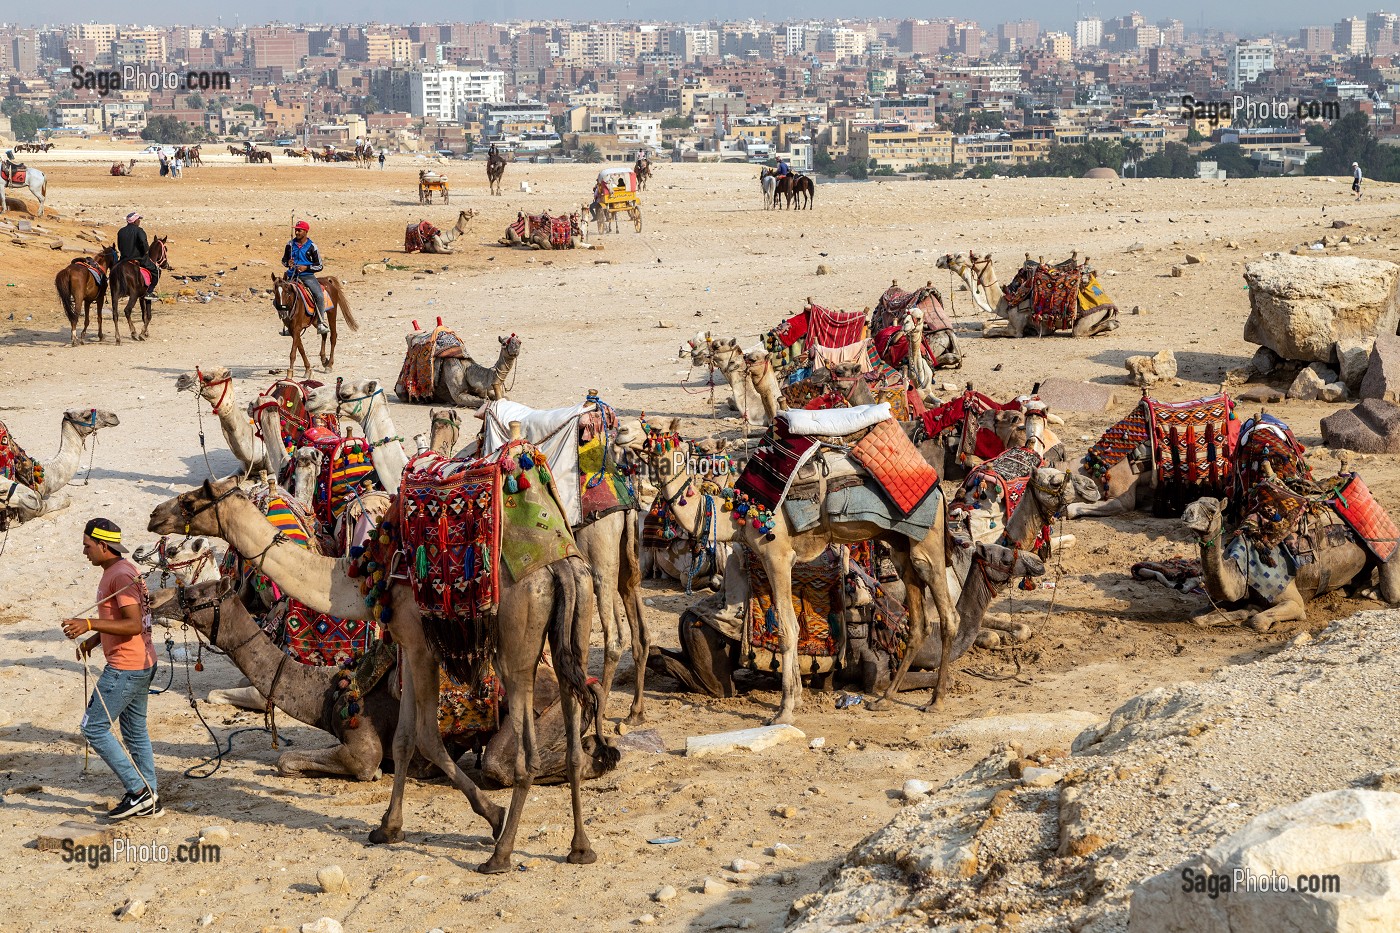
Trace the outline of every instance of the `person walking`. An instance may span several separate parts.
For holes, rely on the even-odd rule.
[[[94,518],[87,523],[81,540],[85,557],[104,572],[98,585],[98,617],[64,619],[61,629],[70,640],[89,636],[77,645],[79,660],[85,658],[100,644],[107,662],[88,703],[81,726],[83,736],[121,781],[126,794],[107,814],[112,820],[161,815],[153,753],[147,727],[147,705],[157,659],[151,636],[151,621],[144,584],[136,567],[124,557],[128,549],[121,543],[121,528],[106,518]],[[119,723],[123,740],[119,742],[112,730],[114,720]]]
[[[385,151],[381,149],[378,155],[378,162],[381,172],[384,168],[386,159],[386,155]]]
[[[1361,192],[1362,172],[1358,162],[1352,162],[1352,184],[1351,189],[1356,196],[1356,200],[1360,200],[1362,196]]]

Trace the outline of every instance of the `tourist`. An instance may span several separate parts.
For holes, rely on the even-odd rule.
[[[159,799],[152,747],[147,729],[147,703],[157,661],[151,635],[151,620],[143,582],[136,567],[122,556],[128,551],[121,543],[121,528],[103,517],[88,521],[81,540],[85,557],[104,571],[97,589],[97,618],[67,618],[61,625],[66,638],[74,639],[92,633],[77,646],[80,661],[100,644],[107,662],[88,703],[81,727],[85,739],[120,779],[126,791],[122,800],[106,814],[115,821],[135,816],[155,816],[163,812]],[[113,721],[120,722],[122,742],[113,733]]]

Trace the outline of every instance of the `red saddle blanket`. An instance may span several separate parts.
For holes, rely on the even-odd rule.
[[[1188,502],[1205,495],[1224,497],[1229,493],[1240,423],[1233,415],[1233,401],[1225,393],[1213,396],[1176,403],[1164,403],[1145,397],[1140,404],[1147,410],[1151,426],[1153,458],[1158,493],[1154,497],[1154,514],[1161,516],[1179,516]]]
[[[306,411],[306,398],[308,389],[321,387],[322,383],[312,380],[298,382],[284,379],[276,382],[265,392],[260,395],[255,411],[255,432],[266,442],[267,438],[262,435],[261,416],[265,410],[275,410],[278,415],[282,442],[289,455],[294,448],[302,444],[305,431],[312,426],[324,427],[335,433],[339,433],[338,417],[332,411],[313,415]]]
[[[395,386],[395,393],[401,401],[434,401],[436,360],[446,358],[465,359],[466,353],[460,338],[451,329],[439,326],[430,331],[413,333],[407,348],[405,359]]]
[[[1043,462],[1041,457],[1032,447],[1009,448],[996,457],[975,467],[962,482],[962,505],[975,505],[979,501],[990,501],[994,498],[1000,498],[1003,523],[1010,518],[1023,497],[1030,479]]]
[[[1342,474],[1346,481],[1329,499],[1329,503],[1346,524],[1360,537],[1369,551],[1380,561],[1388,562],[1400,546],[1400,532],[1383,507],[1375,500],[1359,474]]]
[[[17,442],[4,424],[0,421],[0,477],[4,477],[37,490],[42,486],[44,478],[44,469],[41,463],[28,455]]]
[[[406,226],[404,252],[411,253],[421,251],[429,240],[440,233],[440,230],[426,220],[415,223],[411,223]]]
[[[839,549],[829,546],[816,560],[806,563],[795,563],[792,570],[792,603],[799,625],[797,650],[800,673],[819,673],[831,670],[841,658],[845,640],[841,617],[843,584]],[[752,669],[780,671],[782,651],[778,618],[771,587],[760,560],[749,551],[746,556],[750,592],[743,642],[743,658]]]
[[[901,324],[889,326],[877,333],[873,339],[874,348],[883,362],[892,367],[902,367],[909,356],[909,339],[902,331]],[[927,336],[923,337],[921,344],[923,355],[929,362],[930,367],[937,367],[936,357]]]
[[[923,459],[896,420],[886,420],[876,424],[851,450],[852,456],[867,469],[902,513],[907,516],[936,487],[938,480],[937,470]]]
[[[27,173],[27,168],[18,168],[9,173],[0,168],[0,177],[7,185],[16,186],[26,185]]]

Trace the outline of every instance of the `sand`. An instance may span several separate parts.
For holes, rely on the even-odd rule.
[[[329,915],[351,930],[626,929],[648,913],[659,930],[708,929],[727,921],[773,930],[849,848],[892,818],[906,778],[942,783],[981,758],[996,738],[945,740],[942,730],[978,716],[1080,710],[1103,716],[1134,694],[1268,655],[1294,633],[1195,628],[1184,621],[1200,600],[1128,578],[1132,562],[1191,552],[1176,523],[1140,515],[1067,524],[1078,540],[1048,572],[1056,588],[1011,592],[993,610],[1031,624],[1037,634],[1013,652],[972,651],[958,666],[957,693],[939,715],[917,711],[925,693],[884,712],[835,707],[832,696],[809,693],[796,723],[821,749],[798,742],[722,758],[684,759],[685,737],[760,725],[777,706],[773,682],[725,702],[689,696],[661,676],[649,679],[649,710],[667,754],[629,753],[618,771],[585,789],[597,865],[568,866],[568,794],[555,787],[533,791],[516,852],[526,870],[491,878],[470,871],[490,850],[484,827],[450,786],[409,781],[403,845],[367,848],[390,784],[279,778],[266,735],[242,734],[217,775],[201,781],[180,776],[212,748],[184,695],[186,668],[149,707],[166,816],[122,825],[129,840],[176,846],[216,823],[232,833],[218,864],[75,866],[32,846],[40,832],[120,796],[116,780],[96,757],[85,774],[76,728],[85,700],[83,673],[57,623],[90,603],[99,574],[82,559],[78,536],[87,517],[108,515],[139,545],[151,507],[207,477],[237,468],[205,406],[206,461],[194,397],[174,391],[174,377],[199,365],[230,367],[240,401],[248,401],[286,365],[288,345],[264,296],[293,216],[308,219],[330,270],[345,281],[361,331],[340,341],[336,375],[394,382],[410,322],[444,317],[480,359],[495,359],[498,337],[516,332],[524,342],[511,397],[542,408],[572,403],[592,388],[623,412],[684,415],[687,434],[736,433],[675,350],[699,329],[749,342],[811,298],[831,308],[870,306],[890,281],[943,288],[965,340],[967,365],[944,378],[1003,398],[1053,376],[1117,386],[1116,406],[1104,415],[1068,415],[1060,434],[1075,457],[1134,401],[1121,360],[1173,347],[1181,381],[1153,391],[1168,400],[1205,395],[1254,352],[1240,337],[1249,307],[1241,273],[1248,258],[1316,239],[1339,217],[1380,238],[1352,254],[1391,259],[1393,198],[1382,185],[1353,207],[1343,179],[1208,182],[1043,180],[819,184],[813,213],[763,212],[751,168],[660,165],[644,200],[646,233],[602,237],[605,250],[544,253],[502,249],[493,243],[520,208],[562,210],[589,198],[592,167],[512,165],[503,197],[488,196],[480,162],[439,165],[453,183],[450,207],[417,205],[415,168],[396,158],[386,171],[300,164],[279,155],[271,166],[211,165],[165,181],[144,163],[133,178],[108,177],[106,151],[89,160],[29,157],[48,173],[50,217],[38,222],[71,245],[95,226],[109,242],[122,215],[139,208],[151,233],[169,236],[176,273],[206,278],[182,287],[222,296],[158,305],[149,342],[113,341],[71,348],[51,277],[73,254],[50,251],[54,237],[0,238],[0,365],[3,421],[35,456],[51,456],[62,409],[95,406],[118,412],[122,425],[102,432],[65,511],[10,530],[0,580],[0,666],[1,852],[8,928],[50,929],[57,911],[77,928],[101,928],[128,897],[149,901],[141,925],[154,929],[292,927]],[[1024,251],[1059,261],[1073,248],[1090,257],[1124,314],[1121,330],[1090,341],[976,339],[981,314],[933,263],[944,251],[992,251],[1006,280]],[[404,256],[402,228],[424,217],[445,228],[464,207],[478,210],[454,257]],[[685,597],[673,584],[647,583],[648,622],[660,643],[673,645]],[[1331,405],[1293,402],[1271,406],[1311,446]],[[1396,503],[1400,481],[1393,457],[1355,460],[1381,502]],[[197,698],[238,678],[219,657],[189,676]],[[1375,605],[1332,595],[1311,606],[1310,627]],[[219,736],[261,718],[200,702]],[[401,435],[427,430],[428,408],[391,404]],[[317,870],[333,863],[345,869],[348,893],[318,894]],[[305,746],[330,745],[329,736],[284,720],[283,734]],[[629,664],[625,660],[609,712],[625,711]],[[384,259],[407,268],[369,275],[361,266]],[[741,876],[724,870],[738,857],[760,866]],[[1206,259],[1169,278],[1188,250]],[[662,904],[650,896],[665,884],[680,893]],[[781,841],[798,859],[763,855]],[[183,285],[167,272],[162,291],[174,296]]]

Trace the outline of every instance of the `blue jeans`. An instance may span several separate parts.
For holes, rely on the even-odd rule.
[[[143,670],[119,670],[107,665],[99,678],[82,722],[82,734],[120,779],[126,791],[139,795],[148,786],[154,793],[157,785],[152,747],[147,728],[148,691],[157,668],[153,666]],[[117,717],[126,748],[113,736],[110,717]]]
[[[315,274],[308,272],[293,276],[299,281],[306,286],[316,301],[316,308],[310,309],[313,315],[320,315],[325,305],[323,289]]]

